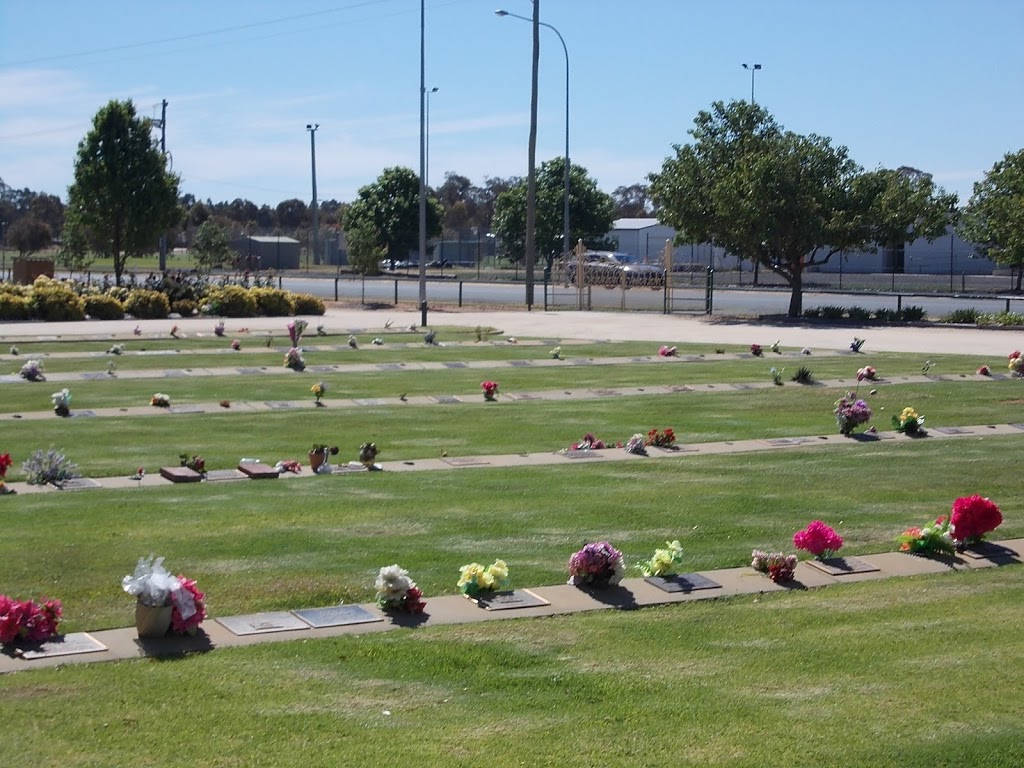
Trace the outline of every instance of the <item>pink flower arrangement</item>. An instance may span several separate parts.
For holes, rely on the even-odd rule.
[[[872,366],[866,366],[859,369],[857,373],[857,382],[865,380],[875,381],[877,377],[877,370]]]
[[[953,502],[950,520],[952,525],[954,538],[959,546],[979,543],[986,534],[996,529],[1002,522],[1002,515],[998,506],[990,500],[979,495],[958,498]]]
[[[607,541],[587,544],[571,556],[568,566],[570,576],[569,584],[580,586],[607,587],[618,584],[625,572],[623,555]]]
[[[760,344],[751,344],[750,349],[751,354],[755,356],[755,357],[759,357],[763,355],[763,350]]]
[[[174,633],[181,635],[195,635],[199,626],[206,617],[205,594],[197,588],[196,581],[179,574],[179,587],[172,592],[172,611],[171,628]]]
[[[32,600],[24,601],[15,600],[5,595],[0,595],[0,643],[5,645],[21,640],[36,643],[45,641],[57,635],[58,627],[62,614],[62,606],[59,600],[48,600],[40,604]]]
[[[586,433],[580,441],[572,444],[570,450],[598,450],[607,448],[605,441],[598,439],[594,433]]]
[[[815,520],[811,522],[805,529],[797,532],[793,537],[793,543],[799,549],[807,551],[819,559],[831,558],[843,546],[843,540],[834,529],[823,522]]]
[[[796,555],[787,555],[781,552],[767,552],[755,549],[752,553],[752,560],[751,567],[757,571],[766,574],[774,583],[784,583],[792,580],[798,561]]]
[[[6,474],[8,469],[13,463],[9,453],[0,454],[0,494],[10,493],[14,493],[14,491],[8,488],[5,481]]]
[[[983,376],[991,376],[991,371],[988,365],[981,365],[977,370],[977,374]]]
[[[236,338],[231,341],[230,345],[231,349],[236,351],[240,350],[241,345],[240,340]]]
[[[484,394],[485,400],[490,401],[495,401],[498,393],[499,386],[497,382],[493,381],[485,381],[480,384]]]
[[[659,349],[658,356],[669,357],[675,357],[677,354],[677,347],[675,346],[669,347],[663,344]]]

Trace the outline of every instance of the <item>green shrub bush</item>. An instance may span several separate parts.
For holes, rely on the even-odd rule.
[[[846,313],[844,308],[840,306],[828,305],[819,308],[819,317],[828,320],[840,320],[844,318]]]
[[[28,297],[30,316],[35,319],[52,322],[57,321],[82,320],[85,315],[85,302],[70,285],[50,279],[45,276],[40,276],[34,283]]]
[[[943,318],[943,322],[947,323],[962,324],[978,324],[982,314],[976,308],[965,308],[955,310]]]
[[[124,303],[125,312],[138,319],[166,319],[170,312],[170,305],[166,296],[162,292],[137,288],[130,291]]]
[[[868,322],[872,317],[872,311],[859,307],[855,306],[847,309],[846,312],[847,317],[852,321],[859,322]]]
[[[918,322],[923,321],[926,317],[926,310],[920,306],[907,306],[909,307],[904,307],[900,313],[900,319],[905,322]]]
[[[249,291],[256,301],[258,314],[265,316],[289,316],[295,311],[291,292],[267,287],[256,287]]]
[[[190,317],[196,314],[198,310],[198,304],[195,300],[189,299],[177,299],[170,304],[171,312],[179,314],[182,318]]]
[[[90,318],[98,320],[122,320],[125,314],[124,306],[120,300],[108,294],[92,294],[84,296],[85,312]]]
[[[257,313],[257,302],[249,290],[235,285],[211,288],[207,293],[204,300],[203,311],[208,314],[226,317],[254,317]]]
[[[1001,312],[986,316],[990,323],[1002,326],[1024,326],[1024,314],[1009,312]]]
[[[325,312],[325,305],[323,301],[317,297],[307,293],[299,294],[293,293],[291,296],[293,304],[293,310],[295,315],[323,315]]]

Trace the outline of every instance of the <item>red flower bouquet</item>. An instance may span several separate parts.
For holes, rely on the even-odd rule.
[[[952,513],[950,519],[953,529],[953,535],[958,546],[962,547],[966,545],[979,543],[986,534],[996,529],[1002,522],[1002,515],[998,506],[987,498],[983,498],[979,494],[974,496],[957,498],[952,505]]]
[[[495,401],[499,387],[498,383],[494,381],[485,381],[480,384],[486,401]]]
[[[21,640],[36,643],[45,641],[57,635],[57,630],[62,614],[62,606],[59,600],[49,600],[39,604],[32,600],[24,601],[15,600],[5,595],[0,595],[0,644],[5,645]]]
[[[793,537],[793,543],[798,548],[809,552],[819,559],[832,557],[843,545],[843,540],[836,531],[822,521],[813,521],[803,530],[797,532]]]
[[[181,635],[195,635],[199,626],[206,617],[205,594],[197,588],[196,581],[179,574],[178,578],[179,582],[178,589],[172,592],[172,609],[171,628],[174,633]]]

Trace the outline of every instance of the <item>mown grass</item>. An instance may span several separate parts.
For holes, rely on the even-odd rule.
[[[1024,604],[1024,571],[1009,569],[831,587],[822,591],[765,595],[624,612],[612,611],[539,620],[518,620],[229,649],[176,661],[75,666],[0,677],[0,699],[6,727],[5,750],[21,762],[42,766],[358,766],[527,766],[659,765],[747,767],[764,765],[933,768],[938,765],[1010,768],[1019,764],[1019,725],[1024,708],[1015,693],[1023,684],[1018,623]]]

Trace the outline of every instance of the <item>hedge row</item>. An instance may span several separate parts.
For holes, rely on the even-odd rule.
[[[107,320],[123,319],[127,316],[139,319],[164,319],[173,312],[185,317],[200,313],[217,316],[237,317],[308,315],[322,315],[326,311],[323,301],[310,294],[299,294],[267,287],[246,288],[232,285],[209,289],[201,300],[179,299],[171,303],[163,292],[141,288],[111,288],[104,292],[93,289],[80,293],[74,284],[56,281],[42,275],[30,286],[0,284],[0,321],[21,320],[64,321],[90,319]]]

